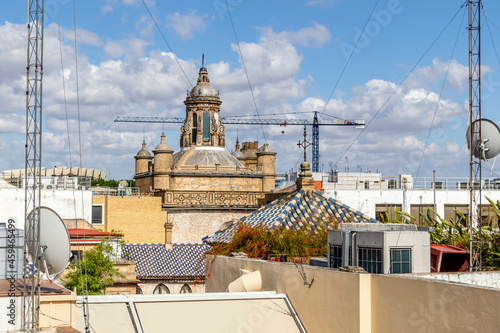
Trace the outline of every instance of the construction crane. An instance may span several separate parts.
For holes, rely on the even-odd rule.
[[[352,126],[355,128],[364,128],[365,125],[364,120],[345,120],[341,119],[331,120],[319,120],[318,111],[314,111],[314,116],[312,121],[303,119],[271,119],[261,118],[253,116],[252,118],[229,117],[220,117],[224,124],[264,125],[276,125],[287,126],[291,125],[312,126],[313,128],[313,138],[312,142],[313,146],[312,169],[313,172],[319,172],[319,126]],[[115,122],[131,122],[154,123],[183,123],[184,118],[170,117],[116,117]]]

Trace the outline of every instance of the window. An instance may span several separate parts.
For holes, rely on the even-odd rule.
[[[92,206],[92,224],[101,224],[103,223],[102,214],[102,206]]]
[[[390,273],[412,273],[412,252],[410,248],[395,248],[390,250]]]
[[[338,268],[343,266],[347,266],[351,265],[352,249],[351,245],[349,248],[349,256],[348,261],[346,265],[342,265],[342,253],[343,251],[342,246],[338,245],[331,245],[330,248],[330,268]]]
[[[210,130],[211,124],[210,113],[206,112],[204,112],[203,115],[203,141],[205,142],[209,142],[210,140]]]
[[[153,292],[153,294],[170,294],[170,289],[169,291],[168,287],[163,284],[160,284],[156,286]]]
[[[143,294],[142,290],[139,285],[136,285],[136,294]]]
[[[181,293],[192,293],[192,291],[189,285],[188,284],[184,284],[181,289],[180,292]]]
[[[331,245],[330,248],[330,268],[338,268],[342,266],[342,247],[337,245]]]
[[[382,248],[364,248],[360,247],[358,250],[358,265],[365,269],[369,273],[379,274],[383,273],[382,268]]]

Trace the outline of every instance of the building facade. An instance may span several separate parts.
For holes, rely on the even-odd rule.
[[[240,151],[238,141],[234,154],[226,152],[225,127],[220,116],[220,107],[222,103],[218,91],[211,87],[206,68],[201,66],[196,86],[190,91],[184,103],[186,107],[186,115],[180,130],[180,151],[174,152],[165,141],[165,136],[161,135],[161,141],[151,153],[146,148],[145,142],[135,157],[135,174],[136,186],[140,188],[141,195],[150,195],[162,197],[162,208],[168,212],[169,222],[173,224],[173,242],[199,242],[201,238],[219,229],[226,222],[242,216],[256,209],[260,200],[275,187],[275,151],[266,143],[259,147],[257,142],[243,142],[244,149]]]

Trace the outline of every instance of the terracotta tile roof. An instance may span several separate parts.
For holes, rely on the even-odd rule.
[[[264,206],[239,220],[232,223],[224,229],[218,231],[212,235],[205,237],[203,241],[209,243],[229,242],[235,234],[239,223],[243,223],[253,226],[265,226],[270,228],[285,227],[292,230],[301,229],[315,230],[321,228],[333,228],[334,224],[338,223],[355,222],[364,222],[377,223],[377,221],[360,212],[355,210],[344,204],[315,190],[299,190],[301,191],[286,195]]]
[[[67,230],[70,237],[79,237],[77,236],[86,237],[94,237],[101,236],[105,237],[109,236],[120,235],[119,233],[112,233],[89,229],[80,229],[72,228]]]
[[[172,249],[167,249],[163,243],[154,243],[152,244],[126,244],[122,245],[122,257],[128,260],[133,260],[137,263],[135,269],[137,278],[159,278],[163,279],[174,278],[184,278],[205,276],[205,259],[204,254],[210,247],[205,244],[173,244]]]

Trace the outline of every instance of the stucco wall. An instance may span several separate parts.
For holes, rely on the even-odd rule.
[[[202,238],[212,234],[216,231],[220,230],[225,223],[241,218],[250,212],[249,210],[220,210],[216,209],[212,210],[204,210],[187,209],[183,210],[169,210],[169,222],[173,222],[172,237],[173,243],[201,243]]]
[[[172,176],[171,189],[174,190],[199,190],[222,191],[262,191],[262,178],[240,176],[230,177],[220,177],[208,175],[204,177],[188,176]]]
[[[413,278],[407,278],[394,276],[372,275],[372,302],[371,306],[372,312],[372,332],[397,332],[401,333],[436,332],[498,332],[500,328],[500,290],[481,288],[465,285]]]
[[[344,273],[311,266],[303,266],[304,272],[308,282],[315,278],[310,288],[305,285],[298,268],[294,264],[278,263],[250,259],[244,260],[222,256],[207,258],[207,269],[206,292],[226,292],[229,283],[240,277],[240,268],[252,271],[260,270],[262,277],[262,291],[275,291],[279,293],[286,293],[291,303],[305,328],[309,332],[360,332],[360,282],[369,275],[362,276],[358,274]],[[369,314],[363,314],[364,318]]]
[[[41,192],[41,205],[53,209],[63,219],[84,219],[91,222],[92,208],[91,210],[92,200],[92,192],[89,190],[82,191],[62,190],[49,190],[43,189]],[[0,222],[5,222],[9,218],[14,217],[17,228],[24,229],[25,201],[25,189],[0,189]]]
[[[261,260],[234,258],[219,256],[207,258],[207,271],[206,292],[217,292],[226,291],[229,284],[240,276],[240,269],[261,272],[263,290],[286,293],[304,326],[308,332],[371,332],[375,333],[454,332],[498,332],[500,325],[500,289],[481,288],[468,285],[425,279],[409,275],[404,276],[349,273],[308,266],[303,267],[307,282],[315,278],[310,288],[304,284],[297,267],[292,264],[269,262]]]

